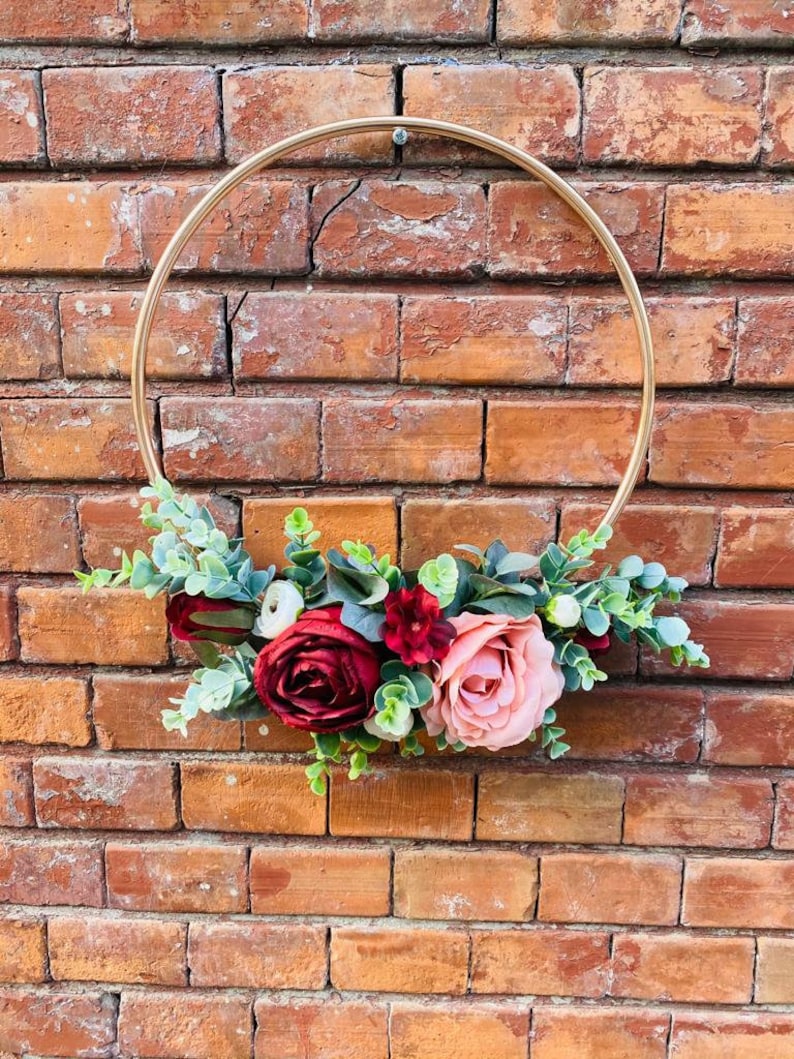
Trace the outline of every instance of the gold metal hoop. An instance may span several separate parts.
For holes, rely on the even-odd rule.
[[[397,129],[450,138],[484,149],[513,163],[545,184],[581,218],[603,247],[615,269],[631,309],[639,343],[642,369],[642,393],[639,426],[627,466],[615,495],[599,525],[611,525],[623,509],[639,477],[648,448],[652,424],[655,388],[652,342],[647,313],[634,275],[612,234],[597,214],[577,192],[552,170],[526,152],[490,135],[459,125],[443,121],[400,116],[385,116],[344,120],[316,127],[286,138],[248,158],[228,173],[194,207],[171,238],[152,275],[142,303],[134,335],[131,374],[133,415],[138,442],[150,481],[164,477],[162,463],[153,443],[146,414],[146,353],[155,313],[164,288],[183,248],[208,215],[242,182],[284,157],[319,142],[355,134],[393,131]]]

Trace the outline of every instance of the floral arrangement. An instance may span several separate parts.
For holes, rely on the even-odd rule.
[[[286,725],[312,733],[316,759],[305,769],[313,792],[324,794],[331,764],[347,760],[351,780],[371,771],[369,757],[384,741],[398,743],[403,756],[422,755],[421,731],[435,738],[438,747],[498,749],[538,738],[552,759],[568,751],[554,705],[565,690],[588,689],[607,678],[594,661],[616,639],[668,652],[672,663],[706,667],[709,660],[681,617],[654,615],[659,601],[678,602],[688,582],[633,554],[589,581],[573,578],[610,539],[611,527],[576,534],[565,547],[551,543],[539,557],[509,550],[499,539],[484,550],[466,543],[427,561],[416,571],[404,571],[362,541],[348,540],[322,554],[319,535],[304,508],[296,507],[284,521],[286,566],[257,571],[241,540],[230,540],[207,510],[163,480],[143,490],[142,523],[153,530],[150,553],[123,554],[121,569],[75,573],[85,589],[129,584],[151,598],[165,591],[169,598],[166,613],[174,637],[190,643],[201,662],[183,696],[169,701],[178,708],[163,710],[163,725],[186,735],[188,723],[202,711],[223,719],[279,718]]]

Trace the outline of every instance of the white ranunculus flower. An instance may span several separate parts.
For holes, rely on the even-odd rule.
[[[396,742],[408,735],[412,728],[414,719],[412,710],[408,712],[404,719],[402,726],[398,732],[388,731],[381,727],[377,720],[377,713],[370,718],[363,722],[364,727],[368,733],[381,740]]]
[[[302,594],[292,581],[285,580],[272,581],[266,590],[260,614],[257,618],[252,631],[254,635],[267,639],[274,639],[295,622],[304,609],[304,600]]]
[[[573,596],[562,594],[554,597],[546,604],[545,611],[546,618],[552,623],[562,628],[571,628],[579,622],[581,615],[581,607],[579,603]]]

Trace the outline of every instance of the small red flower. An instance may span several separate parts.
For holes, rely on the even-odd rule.
[[[166,617],[170,625],[172,634],[176,639],[189,642],[194,641],[207,640],[230,644],[241,644],[247,640],[251,632],[255,615],[252,607],[239,603],[234,603],[228,600],[213,599],[200,595],[192,596],[182,592],[171,597],[166,609]],[[213,625],[213,619],[207,616],[213,613],[227,613],[233,610],[245,623],[239,627],[232,627],[222,624]],[[200,620],[196,620],[196,615],[205,616]]]
[[[420,584],[410,590],[403,588],[389,594],[385,600],[386,615],[381,634],[388,648],[398,656],[405,665],[422,665],[432,661],[441,661],[449,652],[451,643],[456,634],[455,626],[441,617],[441,611],[437,598]]]
[[[611,646],[611,638],[608,632],[598,636],[593,635],[585,629],[580,629],[574,637],[574,642],[584,647],[593,658],[608,652]]]

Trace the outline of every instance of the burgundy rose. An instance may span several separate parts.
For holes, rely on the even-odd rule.
[[[597,636],[584,629],[580,629],[574,637],[574,642],[584,647],[593,658],[608,652],[611,646],[611,638],[608,632],[601,635]]]
[[[248,639],[255,620],[254,610],[241,604],[235,604],[227,600],[211,599],[202,595],[192,596],[184,592],[173,595],[166,609],[166,616],[174,636],[181,641],[196,641],[207,640],[229,644],[240,644]],[[233,614],[236,625],[230,626],[212,618],[212,614]]]
[[[397,655],[405,665],[420,665],[443,660],[449,652],[451,643],[456,634],[455,626],[441,617],[441,609],[437,598],[421,585],[417,585],[411,590],[403,588],[389,594],[385,600],[386,615],[381,634],[388,648]]]
[[[305,611],[293,624],[263,648],[256,660],[253,675],[255,689],[264,705],[289,726],[316,732],[335,732],[358,725],[375,713],[374,694],[380,683],[380,661],[375,646],[340,621],[341,607]]]

